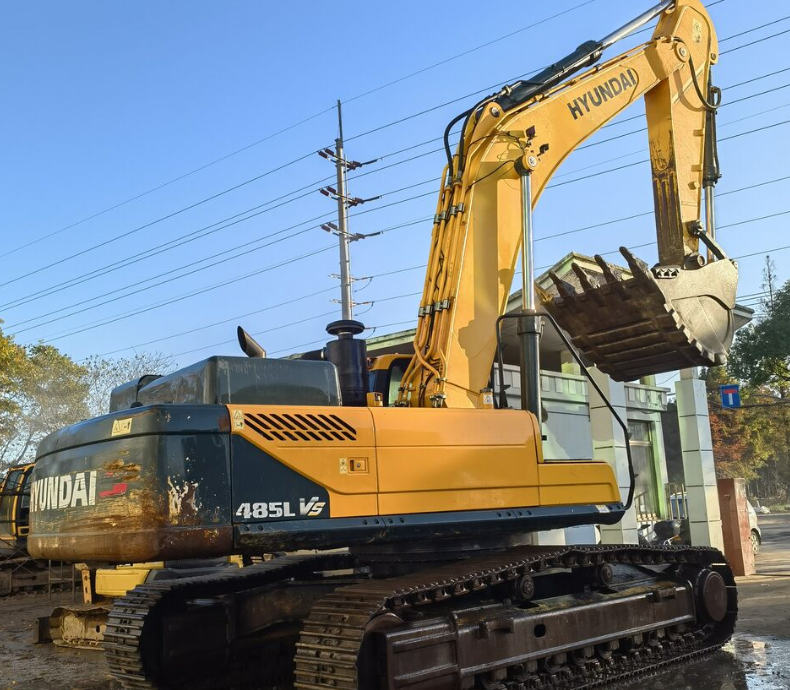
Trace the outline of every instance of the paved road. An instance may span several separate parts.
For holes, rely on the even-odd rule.
[[[722,651],[702,660],[679,667],[650,679],[618,686],[618,690],[790,690],[790,513],[777,515],[759,516],[759,522],[763,535],[763,547],[757,557],[757,575],[746,578],[738,578],[739,602],[739,617],[734,639]]]

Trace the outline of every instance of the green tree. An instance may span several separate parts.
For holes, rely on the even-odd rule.
[[[790,392],[790,280],[777,289],[775,271],[770,257],[766,257],[763,285],[765,296],[761,303],[764,315],[753,323],[740,330],[731,351],[728,366],[729,373],[737,379],[746,382],[753,387],[765,386],[777,396],[781,398],[787,397]]]
[[[84,363],[89,389],[87,403],[91,417],[99,416],[107,413],[109,409],[109,402],[112,389],[119,385],[148,374],[165,374],[171,372],[175,367],[172,358],[160,352],[140,352],[129,358],[120,358],[110,359],[94,356],[87,359]]]
[[[751,408],[747,407],[737,410],[722,409],[720,399],[719,386],[736,382],[722,366],[707,370],[706,382],[709,405],[710,423],[714,455],[717,473],[720,477],[739,477],[749,480],[757,478],[761,467],[772,457],[772,440],[777,433],[776,420],[767,408]],[[741,390],[742,402],[747,405],[759,400],[759,389],[755,390],[746,387]]]
[[[13,408],[5,418],[9,429],[0,450],[0,464],[8,465],[34,458],[36,447],[43,437],[58,429],[88,417],[87,399],[88,387],[85,369],[51,345],[39,344],[23,349],[25,360],[20,365],[3,396],[6,405]]]
[[[28,364],[25,349],[14,342],[12,338],[3,334],[0,328],[0,448],[4,446],[14,431],[14,419],[19,410],[19,389],[20,381]]]
[[[774,485],[784,480],[785,494],[790,478],[790,280],[780,287],[773,261],[766,255],[763,277],[763,297],[760,302],[760,312],[755,321],[739,331],[731,351],[726,370],[709,371],[708,387],[711,415],[711,427],[718,473],[724,476],[740,476],[748,479],[765,478],[770,474]],[[718,384],[740,381],[743,408],[735,411],[721,410],[718,397]]]

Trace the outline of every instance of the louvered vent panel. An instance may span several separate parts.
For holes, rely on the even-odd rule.
[[[250,428],[269,441],[356,441],[356,430],[337,415],[330,414],[270,413],[268,414],[245,414],[245,420]]]

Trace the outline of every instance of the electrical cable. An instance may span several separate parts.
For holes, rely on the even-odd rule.
[[[790,28],[782,31],[762,38],[721,52],[721,56],[732,53],[745,48],[751,47],[755,45],[772,39],[790,33]],[[783,21],[788,18],[786,17],[779,21]]]
[[[315,153],[310,153],[249,179],[189,205],[132,229],[45,265],[35,269],[29,270],[25,273],[1,283],[0,287],[6,286],[28,277],[32,276],[76,258],[130,236],[159,223],[214,200],[274,173],[286,168],[311,156]]]
[[[210,161],[151,188],[128,198],[52,232],[48,233],[0,254],[0,258],[6,257],[121,207],[193,175],[307,123],[327,113],[335,110],[335,104],[265,136],[253,142]],[[403,76],[350,98],[345,99],[344,103],[350,103],[440,66],[552,20],[575,11],[597,0],[585,0],[584,2],[521,28],[412,73]]]
[[[311,292],[301,296],[259,309],[230,317],[210,324],[206,324],[141,343],[134,344],[96,355],[96,357],[104,357],[128,350],[133,350],[204,330],[231,322],[237,321],[285,306],[289,306],[313,297],[336,291],[336,287],[332,286],[318,291]],[[368,279],[372,281],[378,278],[426,268],[425,264],[420,265],[397,269],[369,276]]]
[[[778,123],[774,123],[765,127],[753,131],[761,131],[764,129],[768,129],[772,127],[775,127],[780,125],[787,124],[788,121]],[[747,133],[741,133],[727,138],[735,138],[739,136],[742,136]],[[765,40],[772,37],[766,37],[766,39],[760,39]],[[621,167],[617,169],[622,169]],[[355,214],[358,215],[360,214]]]
[[[33,275],[69,260],[83,255],[88,252],[100,247],[137,232],[152,225],[184,212],[204,203],[208,202],[255,181],[296,163],[312,155],[313,151],[298,158],[288,162],[276,168],[244,181],[239,184],[198,201],[191,205],[177,210],[165,216],[159,218],[149,223],[121,234],[113,238],[110,238],[98,244],[49,264],[12,279],[4,283],[0,283],[0,287],[10,284],[30,275]],[[756,29],[786,20],[790,16],[778,19],[771,23],[756,27],[734,35],[728,38],[733,38]],[[781,34],[777,34],[757,40],[747,45],[753,45]],[[347,141],[358,137],[376,130],[368,130],[370,131],[350,138]],[[420,111],[423,113],[429,111]],[[634,133],[632,132],[622,136]],[[399,122],[404,120],[399,120]]]
[[[186,178],[227,159],[273,138],[330,111],[335,109],[335,105],[265,137],[259,140],[209,162],[147,190],[124,200],[64,227],[34,239],[22,245],[0,254],[1,259],[77,226],[103,215]],[[301,157],[284,165],[286,166],[300,161]]]
[[[289,323],[267,329],[263,331],[253,332],[251,335],[256,338],[270,333],[277,332],[285,328],[302,323],[334,315],[336,310],[327,312],[310,317],[306,317]],[[173,358],[177,358],[187,354],[191,354],[206,349],[219,347],[230,344],[236,343],[238,339],[232,338],[223,341],[181,352],[172,355]],[[392,296],[372,301],[372,305],[378,302],[385,302],[412,297],[422,293],[412,293]],[[376,327],[365,328],[369,330]]]
[[[262,210],[257,210],[280,199],[281,197],[248,209],[199,229],[185,234],[132,256],[109,264],[42,289],[34,293],[16,298],[0,306],[0,310],[14,309],[68,288],[81,284],[158,255],[251,219],[299,199],[303,198],[316,190],[312,189],[300,196]],[[398,193],[411,188],[427,184],[435,184],[435,180],[426,181],[386,192],[380,195],[382,197]],[[315,221],[329,218],[333,214],[325,213],[293,225],[290,229]],[[350,218],[361,214],[360,213],[350,214]],[[392,204],[374,207],[379,209]],[[233,221],[223,225],[218,225],[226,221]],[[250,214],[243,218],[237,218],[245,214]],[[407,198],[401,202],[412,200]]]
[[[157,309],[163,306],[169,306],[173,304],[210,291],[222,287],[289,265],[301,260],[306,259],[336,248],[333,244],[277,263],[207,287],[169,299],[161,303],[141,308],[132,313],[110,319],[101,323],[102,327],[121,320]],[[79,329],[53,338],[49,338],[48,342],[52,342],[91,330],[97,326],[92,326]]]
[[[136,296],[146,291],[214,267],[271,246],[280,242],[289,240],[315,229],[319,229],[321,225],[313,225],[300,231],[256,247],[250,247],[250,243],[243,243],[218,254],[213,254],[198,261],[193,261],[173,269],[102,294],[70,305],[68,310],[126,290],[132,290],[129,293],[108,299],[85,308],[70,312],[49,320],[20,329],[19,326],[60,313],[65,309],[61,308],[7,326],[7,330],[14,335],[71,317],[120,300],[127,297]],[[424,222],[422,218],[386,228],[375,234],[384,234],[391,231]],[[240,249],[244,250],[238,254],[219,260],[198,268],[194,265]],[[256,240],[253,244],[280,235],[304,224],[300,224],[276,231]],[[191,269],[186,272],[171,278],[143,287],[145,283],[186,269]]]
[[[604,222],[578,229],[567,231],[560,233],[555,233],[546,237],[536,238],[536,242],[542,241],[575,233],[613,223],[631,219],[642,216],[649,215],[649,211],[641,214],[636,214],[622,218]],[[78,313],[80,313],[117,300],[118,298],[114,298],[88,308],[61,316],[46,322],[37,324],[15,332],[14,334],[23,332],[39,326],[45,325],[54,321],[58,321]],[[726,195],[743,191],[785,180],[787,176],[765,181],[764,181],[743,187],[735,190],[727,191],[720,193],[720,196],[726,196]],[[147,287],[142,290],[140,288],[140,282],[138,281],[133,285],[117,289],[112,292],[117,292],[124,289],[134,288],[138,292],[149,289],[171,281],[174,279],[169,279],[152,286]],[[26,323],[54,314],[59,313],[63,309],[59,309],[49,313],[31,318],[8,327],[10,329],[15,328]],[[424,185],[433,182],[432,180],[427,180],[425,181],[397,189],[387,193],[388,194],[395,193],[413,188],[416,186]],[[416,219],[405,224],[401,224],[385,229],[380,232],[386,232],[390,230],[420,223],[423,219]],[[233,258],[239,258],[237,257],[230,257],[230,259],[223,259],[223,260],[198,269],[194,269],[188,273],[187,273],[182,276],[177,276],[175,279],[194,273],[200,270],[204,270],[218,263],[222,263]],[[605,172],[612,172],[616,170],[620,170],[646,161],[637,161],[635,163],[617,167],[608,171],[603,171],[594,175],[602,174]],[[249,251],[255,251],[263,247],[259,247],[254,249],[249,249],[247,245],[240,245],[222,253],[223,254],[243,247],[247,247],[247,251],[245,251],[241,254],[239,256],[249,253]],[[575,178],[569,181],[553,185],[549,185],[549,187],[558,186],[582,179],[586,179],[592,176],[584,176],[580,178]],[[361,215],[368,212],[382,209],[388,205],[383,205],[384,206],[374,207],[368,211],[364,211],[351,215],[356,216]],[[164,274],[160,274],[149,279],[150,280],[178,270],[182,270],[186,266],[182,266],[177,269],[174,269]],[[509,161],[506,161],[492,171],[490,174],[493,174]],[[433,191],[422,195],[418,195],[415,197],[410,197],[409,200],[430,194],[433,194]],[[278,234],[298,226],[299,225],[279,231],[273,234]],[[406,200],[400,200],[389,205],[391,205],[405,202]],[[766,128],[760,128],[754,131],[760,131]],[[98,298],[94,298],[86,301],[93,301]],[[83,303],[79,303],[76,305],[70,305],[73,307]],[[194,265],[193,261],[188,265]],[[104,297],[107,294],[114,294],[112,293],[105,293]],[[744,133],[731,137],[739,136]],[[204,262],[205,259],[199,260]],[[121,297],[129,296],[128,294]],[[310,221],[316,220],[315,218]],[[302,234],[301,232],[296,234]],[[271,236],[270,234],[267,238]]]

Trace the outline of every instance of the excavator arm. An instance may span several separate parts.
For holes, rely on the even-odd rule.
[[[519,82],[485,99],[450,124],[464,120],[460,144],[444,170],[414,344],[415,356],[404,376],[399,403],[412,406],[475,407],[488,383],[496,346],[496,320],[504,313],[522,247],[522,175],[526,169],[531,178],[531,204],[533,208],[562,162],[585,140],[639,99],[644,97],[649,139],[659,263],[652,269],[623,249],[633,277],[624,277],[598,256],[604,279],[599,285],[578,268],[580,291],[553,275],[556,292],[540,291],[541,300],[587,359],[620,380],[696,365],[723,364],[731,341],[737,267],[701,229],[700,214],[707,133],[710,129],[710,67],[717,61],[718,47],[712,24],[700,0],[666,1],[611,36],[582,46],[562,61],[525,82]],[[580,73],[599,58],[603,50],[636,26],[657,14],[661,15],[651,41]],[[617,209],[619,193],[615,185],[597,206]],[[707,261],[700,251],[700,236],[713,250],[715,260]]]

